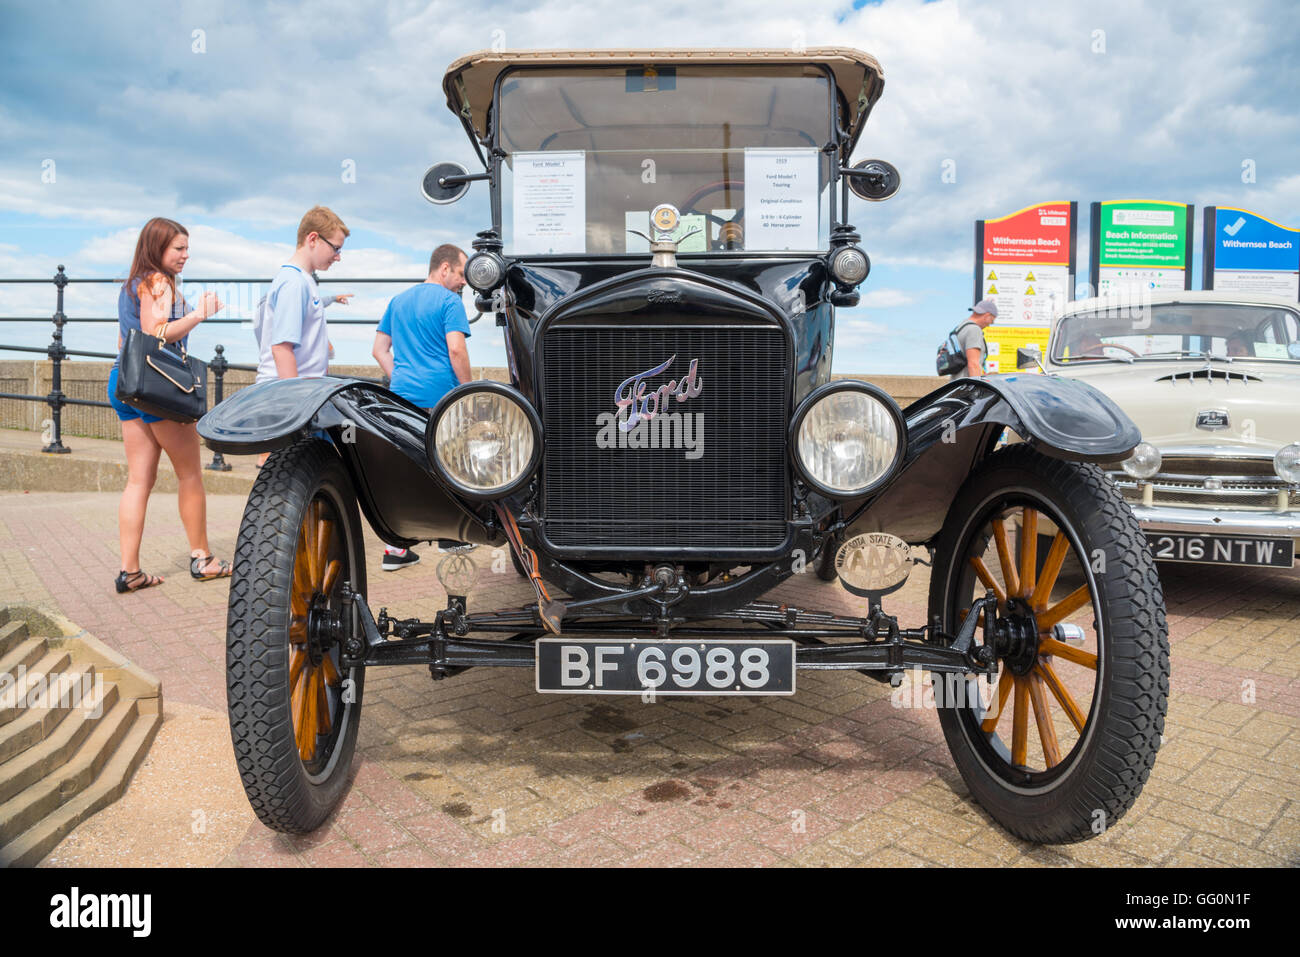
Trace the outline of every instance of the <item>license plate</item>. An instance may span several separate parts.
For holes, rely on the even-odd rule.
[[[1291,568],[1294,562],[1294,542],[1290,539],[1147,532],[1147,541],[1153,556],[1158,560],[1211,564],[1221,564]]]
[[[792,695],[795,690],[795,642],[785,639],[687,641],[595,639],[552,637],[536,640],[536,691],[544,693],[694,695]]]

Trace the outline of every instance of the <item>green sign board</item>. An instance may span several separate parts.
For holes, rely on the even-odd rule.
[[[1190,231],[1189,208],[1186,204],[1157,201],[1114,201],[1099,203],[1099,219],[1093,241],[1099,267],[1113,267],[1187,269]]]

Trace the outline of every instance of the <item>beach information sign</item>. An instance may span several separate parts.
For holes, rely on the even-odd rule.
[[[1051,321],[1073,297],[1076,256],[1077,201],[1056,201],[1035,204],[999,218],[975,222],[976,257],[975,301],[991,297],[998,305],[998,319],[984,334],[989,350],[986,367],[989,373],[1015,372],[1016,349],[1036,344],[1045,355]]]
[[[1300,229],[1286,227],[1250,211],[1236,208],[1211,206],[1205,208],[1204,231],[1204,288],[1280,297],[1292,300],[1300,299]]]
[[[1091,203],[1091,283],[1097,295],[1129,295],[1166,290],[1190,289],[1194,207],[1188,204],[1150,200],[1122,200]]]

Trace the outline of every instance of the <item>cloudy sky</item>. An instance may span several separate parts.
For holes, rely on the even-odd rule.
[[[154,214],[179,219],[192,233],[188,277],[264,277],[289,256],[300,214],[316,202],[334,207],[353,230],[332,276],[421,277],[431,247],[447,240],[464,245],[490,222],[483,183],[454,207],[432,207],[418,195],[419,176],[435,160],[453,159],[473,168],[474,154],[441,95],[441,75],[453,58],[498,43],[508,48],[840,45],[861,48],[881,59],[888,83],[854,159],[879,156],[900,167],[904,188],[890,203],[855,205],[852,218],[874,263],[860,307],[839,312],[836,371],[927,373],[938,342],[971,303],[974,223],[1049,199],[1081,202],[1080,258],[1088,248],[1086,206],[1092,200],[1139,197],[1196,203],[1207,204],[1247,207],[1286,225],[1300,225],[1300,26],[1291,3],[1110,0],[1075,4],[962,0],[802,0],[794,9],[762,1],[537,0],[529,4],[340,0],[301,2],[0,2],[0,278],[47,276],[62,262],[73,277],[119,277],[127,267],[139,227]],[[0,317],[52,313],[52,289],[0,285]],[[115,315],[115,287],[71,286],[69,315]],[[221,340],[232,358],[247,360],[254,348],[249,330],[226,325],[195,334],[202,353]],[[359,296],[350,307],[331,307],[330,317],[377,317],[393,287],[350,285]],[[499,331],[483,323],[470,343],[474,364],[503,365]],[[112,351],[113,329],[102,325],[72,327],[65,338],[72,348]],[[343,358],[368,359],[371,330],[351,326],[333,334]],[[0,323],[0,342],[46,342],[49,328]],[[1255,182],[1242,182],[1246,160],[1253,160]]]

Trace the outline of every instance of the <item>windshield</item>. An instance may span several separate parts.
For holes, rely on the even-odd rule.
[[[648,242],[627,230],[649,234],[649,211],[663,202],[675,205],[683,216],[678,231],[681,252],[732,251],[823,251],[828,245],[833,153],[821,151],[831,141],[829,77],[814,66],[614,67],[517,71],[501,80],[498,144],[503,151],[501,186],[502,227],[507,251],[517,254],[616,254],[649,252]]]
[[[1295,311],[1278,306],[1214,303],[1174,303],[1150,305],[1145,309],[1115,309],[1067,316],[1060,321],[1052,339],[1052,359],[1057,362],[1092,361],[1141,361],[1189,357],[1300,361],[1300,322]]]

